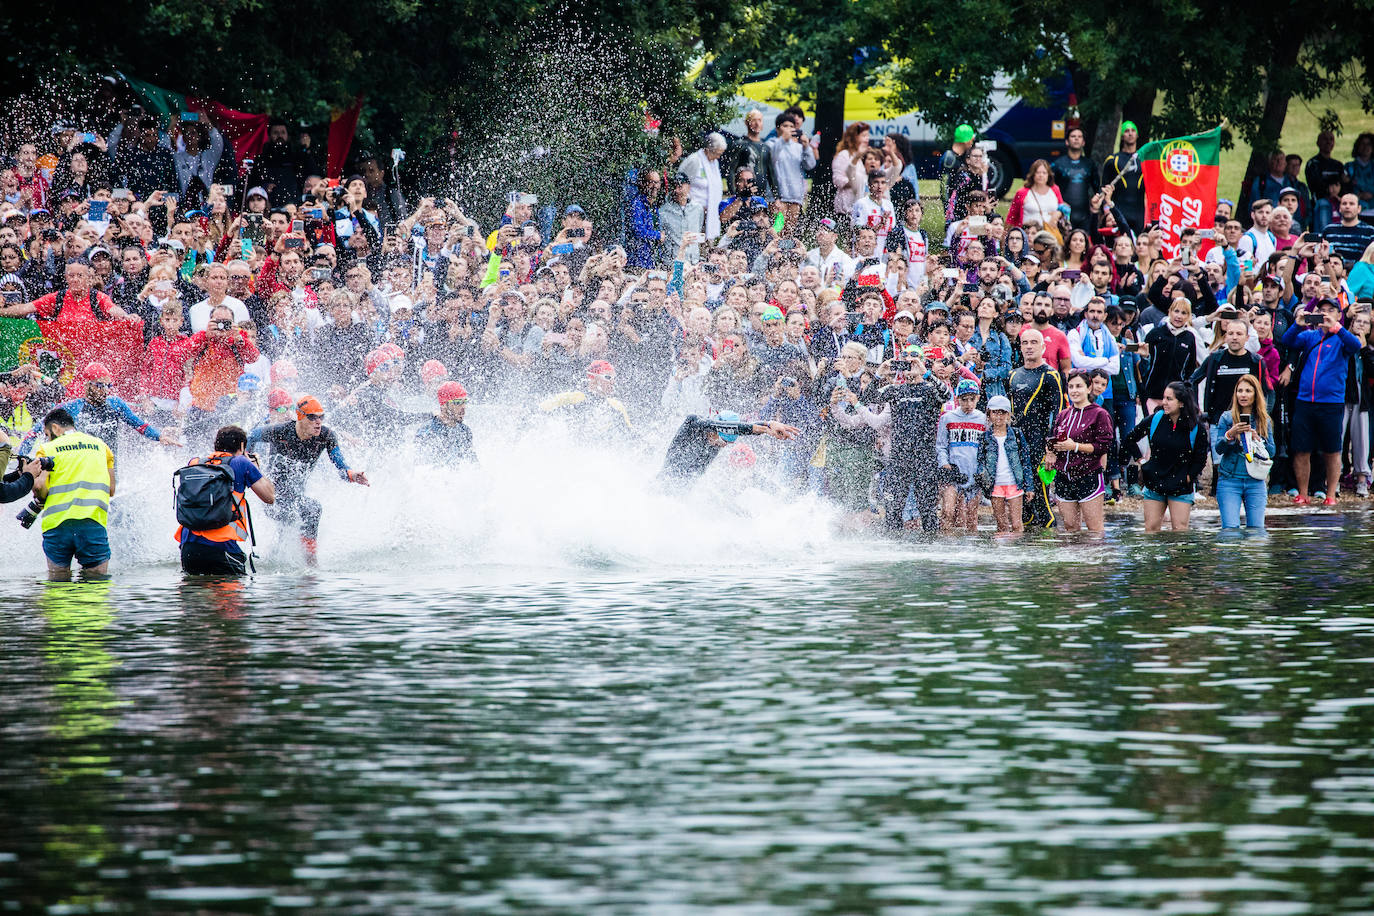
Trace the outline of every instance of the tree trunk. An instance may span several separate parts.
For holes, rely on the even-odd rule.
[[[1115,104],[1111,112],[1096,119],[1094,134],[1090,141],[1090,148],[1094,159],[1100,164],[1115,151],[1118,129],[1122,119],[1122,104]]]
[[[813,220],[832,214],[835,189],[831,179],[831,164],[845,125],[844,110],[845,84],[841,82],[834,85],[818,86],[815,106],[814,125],[820,137],[817,166],[811,172],[812,184],[809,199]]]
[[[1122,113],[1124,120],[1129,120],[1136,124],[1139,135],[1139,144],[1143,145],[1147,140],[1156,139],[1151,134],[1151,124],[1157,91],[1154,87],[1140,91],[1125,102]]]
[[[1281,30],[1268,70],[1268,86],[1262,114],[1251,148],[1249,163],[1240,193],[1236,216],[1248,227],[1249,221],[1250,186],[1254,178],[1267,172],[1269,154],[1280,148],[1280,140],[1289,104],[1293,94],[1291,72],[1297,63],[1305,30],[1296,24]]]

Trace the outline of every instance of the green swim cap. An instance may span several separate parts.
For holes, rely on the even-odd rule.
[[[784,317],[782,311],[776,306],[769,305],[764,308],[760,315],[760,319],[764,321],[773,320],[783,320]]]
[[[1122,122],[1121,129],[1123,133],[1127,130],[1135,130],[1138,132],[1137,126],[1131,120],[1126,120]]]
[[[975,135],[974,129],[967,124],[960,124],[956,129],[954,135],[954,142],[963,143],[973,142]]]

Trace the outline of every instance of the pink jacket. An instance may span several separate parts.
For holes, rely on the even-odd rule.
[[[1024,203],[1031,189],[1027,186],[1017,191],[1012,200],[1006,219],[1006,225],[1010,227],[1018,227],[1024,225]],[[1063,203],[1062,195],[1056,185],[1049,186],[1059,204]]]

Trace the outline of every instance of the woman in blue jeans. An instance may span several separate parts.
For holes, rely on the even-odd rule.
[[[1223,528],[1239,528],[1242,504],[1244,506],[1247,528],[1263,529],[1267,497],[1267,481],[1255,478],[1247,471],[1246,458],[1247,446],[1253,458],[1262,442],[1266,457],[1272,458],[1276,450],[1273,427],[1267,411],[1259,379],[1248,373],[1236,383],[1231,408],[1218,420],[1216,449],[1221,458],[1217,468],[1217,497]]]

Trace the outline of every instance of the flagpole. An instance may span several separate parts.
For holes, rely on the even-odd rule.
[[[1110,188],[1123,180],[1126,174],[1138,165],[1139,153],[1133,153],[1125,168],[1118,170],[1117,176],[1105,188]]]

